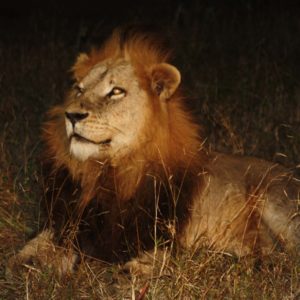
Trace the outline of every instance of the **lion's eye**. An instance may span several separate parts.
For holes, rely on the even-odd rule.
[[[107,95],[108,97],[112,99],[116,99],[124,97],[126,95],[126,91],[123,89],[118,87],[114,87]]]
[[[80,84],[76,84],[75,86],[74,84],[74,89],[76,93],[76,96],[79,97],[83,94],[85,90],[83,86]]]

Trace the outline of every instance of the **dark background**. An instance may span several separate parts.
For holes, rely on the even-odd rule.
[[[188,99],[187,104],[193,111],[197,119],[203,126],[203,134],[207,139],[207,145],[222,151],[254,155],[283,163],[289,166],[299,163],[300,91],[299,83],[300,33],[300,11],[296,1],[201,1],[166,0],[140,1],[69,1],[7,1],[1,4],[0,18],[0,100],[1,126],[10,132],[6,136],[15,136],[16,140],[5,139],[5,151],[10,152],[7,159],[22,164],[23,156],[11,149],[11,144],[25,142],[24,153],[31,151],[40,135],[39,128],[45,117],[45,113],[50,106],[61,101],[70,83],[70,68],[79,52],[88,50],[92,46],[98,46],[115,27],[130,23],[154,24],[168,38],[174,51],[174,62],[182,72],[184,86]]]

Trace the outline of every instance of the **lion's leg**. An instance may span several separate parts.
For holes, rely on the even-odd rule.
[[[34,238],[27,243],[17,254],[9,259],[6,270],[6,274],[9,276],[16,272],[20,269],[25,268],[37,267],[38,268],[50,268],[55,271],[59,275],[61,275],[72,272],[77,259],[77,256],[72,249],[65,249],[57,246],[54,242],[54,234],[52,230],[44,230]]]
[[[279,200],[278,198],[274,199],[274,195],[273,198],[265,199],[262,211],[263,220],[268,226],[279,240],[283,242],[287,248],[291,249],[295,248],[300,249],[300,216],[295,205],[294,206],[293,200],[285,199],[287,201]]]
[[[157,277],[164,273],[164,271],[168,265],[170,257],[170,251],[167,249],[157,249],[155,250],[147,251],[142,253],[136,257],[126,263],[122,268],[123,271],[127,271],[134,275],[148,275],[152,276],[154,273]]]
[[[202,202],[195,202],[194,210],[191,210],[191,216],[185,228],[182,232],[179,238],[180,244],[185,248],[200,248],[205,245],[218,252],[234,254],[240,257],[250,255],[253,253],[262,254],[266,254],[272,251],[274,244],[273,238],[268,227],[263,221],[259,208],[260,196],[251,195],[246,198],[244,193],[236,192],[235,186],[227,186],[224,193],[225,197],[222,199],[219,193],[216,189],[212,194],[202,198]],[[218,203],[215,199],[221,199]]]

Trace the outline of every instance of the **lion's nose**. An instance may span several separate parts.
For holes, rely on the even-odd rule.
[[[89,114],[87,113],[73,113],[65,112],[66,118],[69,119],[73,126],[75,125],[75,123],[80,121],[88,117]]]

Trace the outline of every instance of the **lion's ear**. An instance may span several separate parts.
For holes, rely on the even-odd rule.
[[[161,63],[161,64],[154,65],[151,69],[151,86],[154,92],[158,95],[160,99],[165,100],[169,99],[174,93],[180,83],[181,77],[179,70],[175,67],[169,64],[165,63]]]
[[[85,76],[89,67],[90,57],[85,53],[80,53],[77,58],[75,63],[72,68],[73,73],[76,80],[79,81]]]

